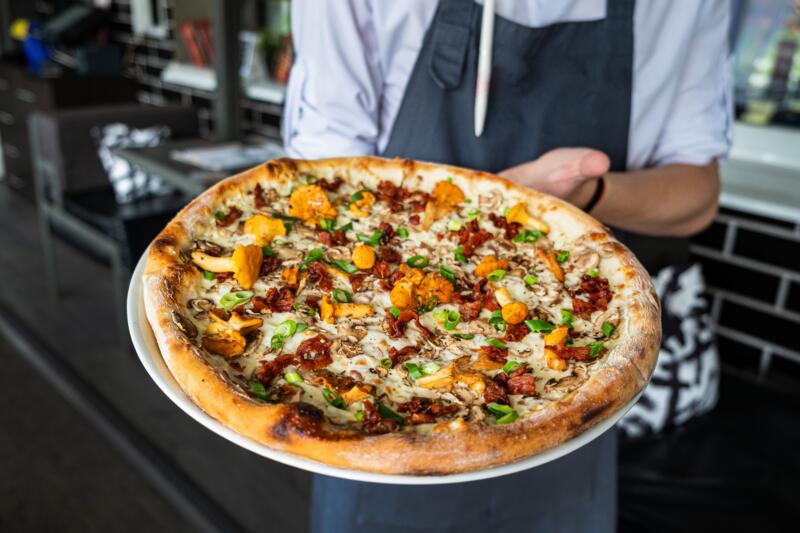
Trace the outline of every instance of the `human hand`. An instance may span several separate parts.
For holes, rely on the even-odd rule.
[[[607,173],[610,167],[610,160],[603,152],[587,148],[558,148],[547,152],[536,159],[502,171],[500,175],[517,183],[566,200],[579,207],[585,206],[589,201],[594,191],[593,180]]]

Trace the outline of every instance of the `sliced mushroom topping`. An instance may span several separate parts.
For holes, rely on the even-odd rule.
[[[351,261],[351,252],[347,247],[343,246],[337,246],[326,249],[323,255],[323,258],[328,261]]]
[[[171,318],[173,322],[178,328],[182,332],[186,335],[189,340],[193,340],[197,337],[198,333],[197,327],[188,319],[178,312],[173,310],[171,313]]]
[[[573,263],[580,272],[585,272],[591,269],[596,268],[599,264],[600,257],[598,253],[591,249],[587,249],[576,253],[572,252],[572,259]]]
[[[220,256],[224,254],[225,250],[222,246],[216,244],[206,240],[196,240],[193,246],[193,250],[199,251],[211,256]]]
[[[264,337],[264,333],[260,330],[256,330],[249,334],[246,338],[247,341],[242,356],[247,357],[251,356],[256,354],[261,347],[262,341]]]

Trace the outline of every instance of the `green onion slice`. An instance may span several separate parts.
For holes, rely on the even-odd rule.
[[[357,201],[362,199],[363,197],[363,193],[366,192],[372,192],[368,189],[362,189],[358,191],[351,195],[351,201]]]
[[[395,319],[400,315],[402,311],[398,308],[394,306],[392,306],[389,311],[390,311],[390,313]]]
[[[599,341],[598,342],[594,342],[587,344],[590,348],[589,357],[592,358],[596,357],[601,354],[604,348],[604,343]]]
[[[556,259],[559,263],[563,263],[568,260],[570,253],[566,250],[562,250],[557,254]]]
[[[380,230],[375,230],[372,234],[368,236],[364,234],[357,234],[357,239],[362,242],[364,242],[372,246],[377,246],[380,242],[380,241],[384,234],[384,232]]]
[[[255,381],[251,381],[249,388],[250,392],[255,396],[266,401],[267,397],[267,391],[265,387],[262,383]]]
[[[522,364],[516,361],[510,360],[505,363],[505,364],[502,369],[504,373],[509,374],[520,367],[521,365]]]
[[[225,214],[223,211],[217,211],[214,213],[214,217],[215,219],[220,221],[224,219],[226,215]]]
[[[449,231],[458,231],[460,230],[462,226],[462,222],[458,220],[450,220],[447,227]]]
[[[404,239],[408,238],[409,234],[409,233],[408,229],[404,227],[401,227],[396,230],[396,235],[402,239]]]
[[[285,320],[276,327],[273,332],[273,336],[289,337],[295,334],[297,327],[297,323],[293,320]]]
[[[470,340],[474,338],[474,334],[464,333],[452,333],[451,336],[457,339],[462,340]]]
[[[309,328],[308,324],[301,322],[299,322],[298,324],[297,322],[295,334],[299,334]]]
[[[345,409],[345,403],[341,396],[336,392],[326,388],[322,388],[322,393],[326,401],[331,405],[339,409]]]
[[[540,238],[544,236],[544,233],[538,230],[530,229],[525,229],[517,234],[514,240],[517,243],[533,243]]]
[[[445,330],[451,331],[459,324],[460,320],[460,314],[457,310],[448,311],[445,317],[444,326]]]
[[[525,323],[532,332],[539,333],[549,333],[555,329],[555,325],[545,320],[525,320]]]
[[[336,229],[339,230],[344,231],[348,231],[353,229],[353,222],[351,221],[346,224],[343,225]]]
[[[427,267],[429,263],[428,259],[420,255],[415,255],[408,259],[407,264],[409,267],[416,268],[423,268]]]
[[[594,278],[598,277],[599,273],[599,270],[596,268],[592,268],[587,271],[587,275]]]
[[[508,350],[508,347],[500,341],[496,339],[487,339],[487,344],[498,348],[504,350]]]
[[[336,288],[332,290],[332,296],[335,301],[342,303],[348,303],[352,302],[352,293],[344,289]]]
[[[359,269],[352,264],[346,261],[340,260],[334,260],[330,263],[348,274],[352,274],[357,273]]]
[[[467,212],[467,220],[470,221],[478,220],[479,219],[480,211],[477,207]]]
[[[299,373],[292,371],[285,373],[284,378],[289,384],[295,384],[302,383],[303,380]]]
[[[307,253],[306,256],[300,266],[301,269],[305,269],[312,262],[320,260],[323,256],[324,250],[323,248],[314,248]]]
[[[423,374],[428,375],[433,374],[440,370],[441,366],[434,362],[428,362],[424,364],[423,364],[422,368]]]
[[[234,308],[249,301],[255,294],[251,291],[236,291],[230,292],[221,297],[219,305],[229,313]]]
[[[519,416],[516,410],[509,406],[495,403],[487,403],[487,409],[495,416],[497,425],[507,424],[516,420]]]
[[[525,276],[524,280],[523,280],[526,285],[532,285],[537,283],[538,282],[538,278],[534,276],[530,275],[526,276]]]
[[[268,245],[264,245],[260,248],[262,249],[262,253],[264,257],[268,257],[275,256],[276,252]]]
[[[285,341],[284,337],[277,335],[273,335],[270,341],[270,345],[272,350],[278,350],[282,349],[285,343]]]
[[[304,302],[294,302],[293,308],[299,313],[308,316],[315,316],[317,311]]]
[[[464,250],[463,244],[462,246],[458,246],[454,251],[454,255],[455,259],[461,263],[465,264],[469,262],[468,261],[466,257],[463,253],[463,248]]]
[[[388,357],[383,359],[380,362],[380,366],[383,368],[388,369],[392,368],[393,364],[393,362],[391,358]]]
[[[562,325],[566,326],[570,329],[573,329],[574,325],[573,326],[574,316],[570,310],[562,309],[561,312],[562,321]]]
[[[610,337],[613,333],[615,329],[614,325],[609,322],[604,322],[602,325],[602,331],[605,337]]]
[[[510,210],[510,207],[505,207],[502,212],[503,217],[507,217]]]
[[[391,419],[402,425],[405,421],[402,416],[401,416],[390,408],[385,405],[381,403],[377,403],[377,409],[382,418]]]
[[[406,363],[404,366],[411,377],[416,380],[422,377],[423,373],[419,366],[413,363]]]
[[[355,420],[360,422],[361,420],[362,422],[365,415],[365,411],[363,409],[358,411],[357,411],[354,416]]]
[[[506,270],[502,269],[496,269],[487,275],[487,279],[490,281],[494,282],[498,282],[503,279],[506,273]]]
[[[440,265],[439,271],[442,276],[450,282],[455,285],[456,279],[455,271],[449,267],[445,265]]]
[[[488,321],[488,323],[494,327],[496,331],[504,332],[507,328],[507,322],[503,319],[501,310],[497,310],[492,313]]]
[[[206,270],[203,270],[203,278],[210,281],[214,279],[214,273]]]
[[[319,223],[321,228],[324,230],[329,231],[333,231],[333,230],[335,226],[335,220],[333,219],[322,219]]]

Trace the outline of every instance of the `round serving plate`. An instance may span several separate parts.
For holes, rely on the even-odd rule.
[[[147,372],[161,390],[183,411],[208,429],[235,444],[267,458],[315,473],[358,481],[410,485],[424,485],[466,482],[508,475],[539,466],[559,458],[587,444],[612,427],[635,403],[639,395],[609,418],[567,442],[544,452],[516,462],[490,468],[450,475],[428,476],[394,475],[339,468],[268,447],[239,434],[208,415],[187,396],[173,377],[162,356],[145,314],[142,277],[147,255],[145,250],[133,273],[127,296],[127,315],[129,329],[134,347]]]

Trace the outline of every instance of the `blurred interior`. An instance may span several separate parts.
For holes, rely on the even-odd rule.
[[[310,474],[259,457],[228,443],[185,416],[152,384],[131,347],[123,304],[131,272],[151,239],[182,205],[217,179],[282,153],[279,131],[285,85],[293,59],[288,0],[99,0],[91,2],[0,0],[0,272],[0,350],[4,367],[0,375],[0,531],[263,531],[306,531]],[[733,96],[736,110],[733,149],[722,167],[721,209],[711,227],[693,238],[692,255],[703,264],[722,361],[721,396],[715,411],[665,435],[625,444],[620,450],[619,531],[784,530],[797,513],[791,500],[800,488],[798,409],[800,405],[800,89],[800,4],[791,0],[732,1]],[[115,180],[116,173],[133,169],[133,182]]]

